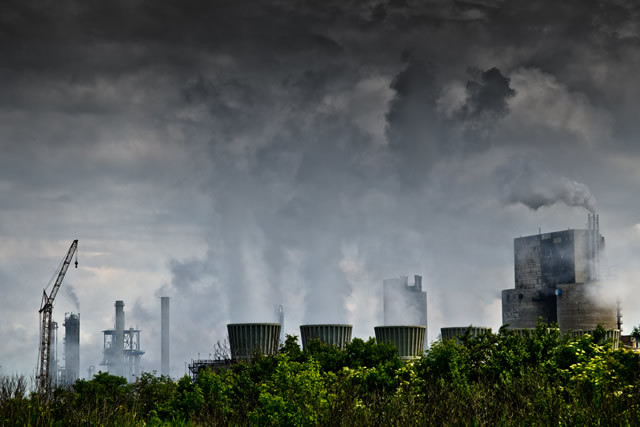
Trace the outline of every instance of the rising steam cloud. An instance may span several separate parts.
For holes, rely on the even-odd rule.
[[[503,201],[507,204],[515,204],[520,203],[534,210],[561,202],[568,206],[581,207],[595,214],[596,206],[595,198],[588,187],[584,184],[544,169],[540,163],[530,158],[512,158],[508,164],[502,166],[496,171],[501,188]]]
[[[80,304],[79,299],[72,285],[65,284],[63,288],[64,290],[65,295],[70,301],[74,303],[76,310],[79,311],[80,309]]]

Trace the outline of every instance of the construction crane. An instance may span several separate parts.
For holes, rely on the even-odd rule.
[[[78,265],[77,254],[78,240],[74,240],[61,264],[56,271],[58,274],[55,282],[48,296],[47,289],[44,289],[40,308],[41,332],[39,366],[39,389],[40,393],[45,394],[49,391],[50,383],[49,371],[50,367],[52,320],[53,303],[75,253],[76,256],[75,265],[76,269]]]

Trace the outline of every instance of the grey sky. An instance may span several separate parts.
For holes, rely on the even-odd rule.
[[[2,371],[32,373],[37,359],[39,306],[42,289],[73,239],[79,239],[80,268],[69,271],[63,287],[71,284],[79,300],[81,316],[81,374],[101,360],[102,330],[113,327],[114,300],[125,300],[126,325],[141,327],[145,369],[159,369],[159,295],[172,296],[172,374],[182,374],[185,360],[212,352],[215,341],[224,339],[228,321],[275,321],[274,304],[284,304],[287,333],[297,333],[302,322],[353,322],[356,336],[367,337],[381,321],[382,279],[420,273],[428,295],[429,339],[435,339],[440,327],[473,324],[498,327],[501,320],[500,290],[513,287],[513,238],[543,230],[585,227],[586,210],[543,199],[595,201],[607,243],[605,264],[611,288],[622,296],[626,331],[640,322],[639,299],[633,292],[640,276],[640,203],[636,194],[640,181],[638,133],[640,46],[640,12],[634,1],[435,1],[211,2],[122,1],[91,3],[70,0],[56,3],[5,1],[0,12],[0,364]],[[60,292],[53,317],[61,322],[65,311],[76,311],[71,293]],[[538,210],[514,202],[521,199]]]

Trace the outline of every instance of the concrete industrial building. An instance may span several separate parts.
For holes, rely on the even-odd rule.
[[[106,366],[109,373],[127,378],[127,380],[134,380],[140,373],[140,363],[141,357],[145,352],[141,350],[140,341],[140,330],[132,328],[125,329],[124,301],[118,300],[115,304],[116,317],[115,328],[103,331],[103,360],[100,365]]]
[[[396,278],[383,280],[383,303],[384,325],[388,326],[403,325],[423,326],[427,328],[427,294],[422,289],[422,277],[418,275],[414,275],[414,285],[409,285],[407,276],[403,276]]]
[[[525,328],[535,328],[539,317],[545,322],[557,322],[562,331],[575,330],[592,330],[600,323],[607,329],[616,329],[616,308],[615,303],[604,302],[594,296],[601,287],[599,280],[599,264],[600,253],[604,246],[604,238],[599,231],[599,216],[589,214],[587,229],[572,229],[523,237],[514,239],[514,257],[515,289],[502,290],[502,311],[503,323],[514,329]]]

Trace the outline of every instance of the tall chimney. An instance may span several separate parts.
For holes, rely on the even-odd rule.
[[[170,297],[161,297],[161,375],[166,376],[170,376],[170,304]]]
[[[114,375],[124,376],[124,326],[125,322],[124,309],[124,302],[118,299],[115,303],[116,314],[115,333],[115,339],[113,351],[115,366]]]

